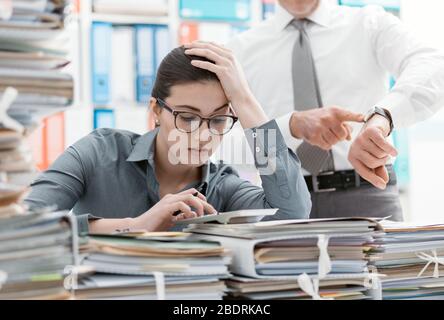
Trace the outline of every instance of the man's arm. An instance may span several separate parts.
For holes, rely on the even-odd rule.
[[[390,117],[394,128],[404,127],[428,118],[436,112],[444,105],[444,55],[437,50],[423,45],[409,33],[398,19],[380,8],[374,7],[368,7],[365,22],[376,58],[381,66],[396,78],[396,83],[390,93],[375,105],[387,110],[390,116],[386,117],[375,115],[368,121],[352,144],[349,153],[348,159],[359,174],[378,188],[384,189],[388,181],[388,174],[385,165],[389,160],[391,156],[396,156],[397,152],[386,140],[390,130]]]
[[[395,128],[405,127],[428,118],[438,111],[444,104],[444,54],[437,49],[427,46],[414,37],[401,22],[398,18],[380,8],[368,8],[368,14],[367,23],[369,35],[377,61],[386,70],[396,79],[396,83],[388,95],[381,100],[376,105],[389,111],[392,117]]]

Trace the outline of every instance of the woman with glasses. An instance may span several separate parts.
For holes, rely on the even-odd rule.
[[[212,43],[195,42],[186,46],[174,49],[166,56],[159,67],[150,102],[150,106],[156,118],[156,128],[142,136],[128,131],[109,129],[98,129],[68,148],[32,185],[32,191],[25,201],[32,209],[56,204],[59,209],[71,209],[77,215],[80,233],[106,233],[124,230],[145,230],[152,231],[175,230],[175,221],[207,214],[245,209],[279,208],[273,219],[307,218],[311,207],[310,196],[300,170],[300,163],[296,155],[288,149],[274,120],[269,121],[249,88],[239,64],[228,49]],[[210,160],[224,136],[239,120],[251,147],[262,181],[262,188],[240,178],[233,168],[224,164],[214,164]]]

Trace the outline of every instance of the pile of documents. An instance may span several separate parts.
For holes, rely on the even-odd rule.
[[[375,237],[374,247],[371,251],[370,258],[370,264],[376,267],[378,273],[382,273],[382,299],[444,299],[444,224],[418,224],[384,221],[380,223],[383,228],[383,232],[378,233]]]
[[[128,0],[124,1],[118,0],[93,0],[93,11],[97,13],[110,14],[130,15],[147,16],[164,16],[168,15],[168,0]]]
[[[32,128],[38,125],[39,120],[55,112],[61,111],[71,104],[73,97],[73,81],[72,76],[61,71],[69,62],[66,57],[70,48],[69,35],[64,26],[66,1],[62,0],[48,0],[16,1],[2,3],[0,9],[3,13],[0,18],[0,98],[8,87],[14,87],[18,92],[18,96],[8,107],[7,114],[27,128]]]
[[[70,297],[70,292],[65,285],[66,266],[74,266],[76,235],[75,228],[69,216],[61,212],[29,212],[20,204],[20,200],[26,192],[26,188],[5,184],[0,184],[0,299],[65,299]]]
[[[372,248],[373,236],[379,225],[375,220],[357,219],[322,219],[266,221],[234,224],[202,223],[192,223],[184,230],[193,233],[200,239],[217,241],[233,252],[233,262],[230,270],[235,276],[227,281],[230,297],[235,297],[254,299],[295,299],[306,298],[365,299],[371,298],[370,282],[367,267],[367,253]]]
[[[29,150],[24,143],[24,133],[11,129],[1,128],[0,133],[0,170],[1,174],[0,191],[0,299],[65,299],[70,297],[69,286],[65,286],[65,266],[73,266],[77,243],[75,225],[69,216],[64,213],[50,212],[52,209],[46,209],[39,212],[29,212],[21,202],[28,189],[25,183],[20,184],[13,184],[17,178],[10,178],[33,170],[33,162]],[[1,122],[4,126],[13,127],[17,125],[12,118],[4,117]],[[7,96],[12,91],[8,90]]]
[[[4,128],[0,128],[0,165],[1,181],[18,185],[26,186],[37,174],[33,161],[32,154],[29,145],[26,143],[24,134],[14,130]]]
[[[216,242],[203,240],[193,240],[190,234],[178,232],[136,232],[116,235],[91,235],[81,247],[81,265],[94,268],[95,274],[80,279],[79,285],[75,295],[77,299],[214,299],[221,299],[226,288],[222,279],[229,277],[228,266],[231,260],[227,251]]]

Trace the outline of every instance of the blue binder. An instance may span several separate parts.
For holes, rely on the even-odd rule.
[[[155,69],[156,69],[154,53],[155,48],[155,27],[150,25],[135,25],[136,39],[136,97],[138,102],[143,103],[147,103],[150,97],[155,77]]]
[[[94,112],[94,118],[93,120],[94,124],[94,129],[101,128],[114,128],[115,126],[115,119],[114,110],[110,109],[95,109]]]
[[[94,104],[105,104],[109,102],[110,98],[110,80],[111,58],[111,46],[112,24],[100,22],[95,22],[92,24],[91,39],[91,44],[92,52],[91,56],[92,84],[92,99]]]
[[[169,28],[166,26],[157,26],[155,29],[155,35],[154,39],[155,39],[154,45],[155,51],[155,58],[156,72],[158,68],[164,57],[169,53],[171,49],[171,45]]]

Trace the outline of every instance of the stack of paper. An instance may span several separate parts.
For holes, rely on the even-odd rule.
[[[65,284],[66,267],[75,265],[74,256],[76,241],[75,232],[72,228],[74,225],[66,213],[58,212],[44,213],[46,212],[35,213],[28,212],[17,202],[25,190],[9,185],[0,185],[0,299],[65,299],[70,297],[70,288]]]
[[[82,245],[81,249],[83,266],[94,267],[96,274],[82,279],[76,294],[76,299],[221,299],[225,290],[225,285],[221,279],[228,277],[228,265],[231,259],[227,252],[218,242],[191,239],[189,234],[181,233],[161,232],[163,233],[143,233],[112,235],[98,235],[90,236],[86,244]]]
[[[20,201],[27,192],[27,187],[1,182],[0,187],[0,299],[62,299],[70,296],[64,285],[64,273],[65,267],[74,264],[74,256],[76,241],[76,231],[70,228],[76,225],[71,223],[70,217],[62,213],[29,212]],[[23,135],[13,130],[0,129],[0,167],[3,179],[6,173],[30,169],[32,166],[32,162],[22,143]]]
[[[370,262],[381,274],[386,275],[382,278],[382,291],[383,299],[444,299],[444,224],[414,224],[382,221],[383,231],[375,237],[375,248],[371,250]]]
[[[62,18],[65,3],[61,0],[33,0],[31,1],[7,1],[0,4],[0,182],[0,299],[65,299],[70,297],[70,274],[69,270],[76,270],[77,234],[76,225],[67,213],[53,212],[48,208],[38,212],[29,212],[21,201],[33,176],[34,168],[31,153],[24,141],[31,128],[37,125],[39,118],[34,116],[50,113],[42,110],[51,110],[65,106],[72,97],[72,82],[71,77],[61,74],[59,69],[68,62],[61,57],[62,47],[52,52],[49,44],[60,35],[63,29]]]
[[[28,185],[30,181],[34,178],[37,173],[34,166],[31,151],[27,143],[26,143],[24,134],[18,132],[13,130],[3,129],[0,128],[0,171],[3,175],[1,180],[18,185]]]
[[[12,1],[12,7],[11,14],[0,20],[0,98],[8,87],[14,87],[18,92],[18,96],[9,107],[7,114],[27,128],[35,127],[40,119],[58,111],[64,110],[73,101],[73,81],[71,76],[61,71],[69,62],[66,58],[69,47],[68,35],[64,27],[64,20],[66,1],[62,0],[35,0],[33,1]]]
[[[217,241],[234,253],[231,271],[237,276],[226,282],[231,291],[229,296],[256,299],[282,298],[291,299],[314,297],[318,294],[320,298],[355,299],[369,298],[367,282],[367,253],[371,248],[375,231],[379,226],[377,222],[369,219],[345,219],[336,219],[286,220],[236,224],[221,224],[213,223],[191,224],[185,231],[195,233],[201,239]],[[318,284],[314,285],[315,294],[311,294],[307,288],[301,288],[301,277],[305,273]]]
[[[93,0],[93,11],[97,13],[112,14],[128,15],[149,16],[166,16],[168,13],[168,0],[128,0],[124,1],[118,0]]]
[[[260,300],[281,299],[304,300],[311,297],[301,287],[297,280],[289,279],[257,279],[249,277],[235,276],[225,281],[228,288],[227,299],[239,299]],[[325,279],[319,280],[319,286],[318,293],[320,297],[324,299],[345,300],[352,300],[371,299],[370,294],[366,292],[371,285],[362,275],[346,275],[343,277],[337,276],[328,276]]]

